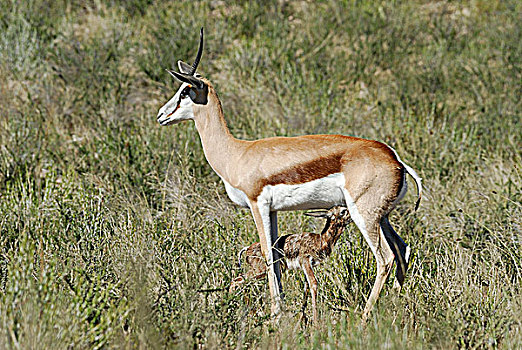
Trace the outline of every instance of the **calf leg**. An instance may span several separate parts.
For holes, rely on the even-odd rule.
[[[306,310],[308,298],[309,291],[308,284],[308,280],[306,280],[303,285],[304,289],[303,294],[303,302],[301,310],[301,318],[304,322],[305,324],[307,323]]]
[[[316,324],[318,321],[317,302],[317,298],[318,284],[316,279],[312,268],[310,258],[305,258],[300,260],[301,267],[306,277],[309,287],[311,294],[312,300],[313,318],[313,322]]]

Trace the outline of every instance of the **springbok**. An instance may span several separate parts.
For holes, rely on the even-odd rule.
[[[343,207],[337,206],[327,211],[318,211],[307,213],[304,215],[326,218],[325,228],[319,233],[306,232],[284,235],[278,238],[274,245],[279,252],[283,255],[282,265],[287,268],[301,270],[304,274],[306,278],[304,298],[303,303],[303,314],[306,307],[308,292],[311,291],[313,318],[313,322],[317,323],[318,319],[317,308],[317,299],[318,283],[312,268],[319,264],[330,256],[340,236],[351,219],[347,209]],[[239,262],[241,266],[241,256],[244,251],[247,265],[244,273],[233,280],[228,291],[233,292],[242,284],[250,279],[260,279],[266,277],[267,267],[266,262],[262,254],[260,242],[258,242],[242,249],[239,253]]]
[[[267,263],[272,315],[279,316],[281,309],[281,278],[278,252],[271,247],[277,239],[277,212],[288,210],[325,209],[338,205],[346,206],[353,220],[363,235],[376,259],[377,275],[363,312],[363,322],[366,320],[378,297],[395,259],[397,263],[397,282],[402,286],[407,269],[410,249],[389,223],[388,216],[390,212],[406,193],[406,172],[414,178],[418,192],[417,208],[421,198],[422,189],[421,180],[414,170],[404,163],[392,148],[381,142],[340,135],[309,135],[293,137],[274,137],[250,141],[240,140],[233,137],[227,126],[219,98],[210,81],[196,73],[203,49],[203,28],[201,28],[198,53],[192,66],[178,60],[179,72],[168,70],[171,75],[182,83],[175,95],[159,110],[157,120],[163,126],[174,124],[187,120],[194,120],[207,161],[224,183],[227,194],[233,202],[251,210],[258,232],[262,251]]]

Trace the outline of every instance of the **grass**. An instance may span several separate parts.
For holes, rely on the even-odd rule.
[[[0,348],[336,348],[518,348],[522,342],[522,283],[521,230],[522,224],[521,83],[521,7],[518,1],[410,2],[351,1],[179,2],[145,0],[79,2],[31,0],[23,2],[1,0],[0,27],[0,306]],[[418,212],[413,212],[415,196],[410,193],[393,213],[392,222],[413,250],[412,267],[401,295],[394,294],[388,281],[366,329],[359,327],[361,313],[375,276],[374,258],[354,226],[349,228],[340,240],[336,254],[318,270],[321,320],[315,328],[299,321],[303,276],[285,274],[286,310],[276,328],[267,319],[269,294],[264,283],[252,283],[236,295],[227,294],[226,287],[239,271],[235,253],[258,238],[249,212],[233,206],[205,159],[192,122],[162,129],[154,119],[158,109],[178,88],[164,69],[174,67],[178,58],[191,63],[196,51],[198,30],[203,24],[207,40],[200,71],[216,85],[233,135],[247,140],[277,135],[340,133],[389,142],[423,178],[428,192]],[[310,229],[320,225],[296,211],[280,215],[281,233]]]

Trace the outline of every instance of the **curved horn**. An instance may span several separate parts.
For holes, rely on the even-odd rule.
[[[200,41],[198,50],[196,58],[189,73],[189,75],[194,75],[198,66],[202,55],[203,47],[203,42],[204,38],[203,31],[203,27],[201,27],[200,32]]]

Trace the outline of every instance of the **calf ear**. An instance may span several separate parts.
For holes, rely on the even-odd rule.
[[[325,210],[321,210],[317,211],[309,212],[305,213],[305,215],[313,217],[326,218],[327,216],[327,211]]]
[[[191,66],[188,64],[180,60],[178,62],[178,67],[180,72],[185,74],[189,74],[191,69]]]

